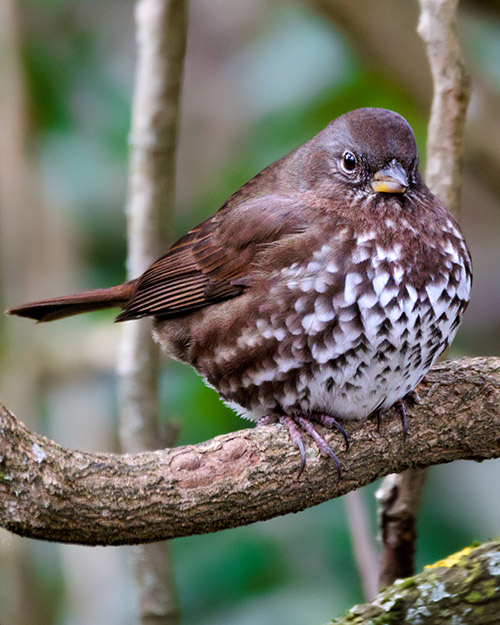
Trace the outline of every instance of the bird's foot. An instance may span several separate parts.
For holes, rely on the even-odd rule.
[[[399,413],[401,419],[403,434],[403,442],[406,441],[407,431],[407,425],[406,410],[405,397],[395,403],[394,406]]]
[[[375,411],[375,414],[377,422],[377,434],[381,433],[380,432],[381,425],[382,421],[382,410],[383,409],[379,408]]]
[[[420,403],[421,399],[419,395],[413,390],[408,393],[400,400],[394,405],[400,415],[402,424],[403,432],[403,441],[406,441],[407,433],[406,404],[412,405],[416,405]]]
[[[342,424],[338,422],[335,418],[329,415],[322,414],[316,413],[312,413],[308,418],[312,420],[330,430],[337,429],[342,435],[344,439],[345,443],[345,451],[347,452],[349,448],[350,442],[349,438]]]
[[[323,456],[332,458],[336,466],[338,476],[339,480],[341,476],[341,465],[334,451],[321,434],[319,434],[314,425],[316,423],[330,429],[338,429],[344,438],[346,452],[349,447],[349,438],[343,426],[335,419],[328,415],[319,414],[315,413],[307,416],[292,415],[266,416],[259,419],[258,424],[266,425],[278,421],[287,427],[292,443],[300,452],[301,460],[301,464],[298,476],[299,478],[304,471],[306,464],[306,452],[303,437],[303,433],[309,434],[314,440],[319,451]]]
[[[400,400],[396,402],[393,406],[398,412],[401,418],[403,433],[403,440],[406,440],[407,434],[407,424],[406,405],[418,405],[421,401],[420,396],[414,391],[410,391]],[[374,413],[377,423],[377,433],[379,433],[382,420],[382,411],[379,407]]]
[[[413,390],[406,394],[402,401],[403,401],[410,405],[417,405],[421,403],[421,399],[417,392]]]

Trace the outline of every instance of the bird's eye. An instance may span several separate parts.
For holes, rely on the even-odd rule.
[[[347,172],[352,172],[357,166],[358,162],[356,157],[353,153],[349,151],[345,151],[342,158],[342,168]]]

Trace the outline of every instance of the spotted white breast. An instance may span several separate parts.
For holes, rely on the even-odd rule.
[[[449,220],[444,229],[449,231],[449,237],[442,250],[433,252],[434,263],[423,278],[421,270],[418,276],[399,242],[384,247],[377,232],[365,231],[357,235],[347,263],[341,246],[336,240],[316,250],[309,262],[295,262],[280,271],[269,290],[268,303],[261,304],[257,318],[243,326],[234,349],[249,348],[269,341],[269,356],[254,367],[247,367],[240,378],[233,378],[231,386],[218,388],[227,403],[251,420],[281,410],[287,413],[324,413],[340,418],[364,418],[377,409],[386,409],[412,391],[455,335],[463,312],[469,299],[471,284],[467,250],[461,234]],[[349,234],[340,232],[339,241],[346,241]],[[231,392],[236,389],[240,392],[235,402]],[[241,400],[245,388],[249,399]],[[235,354],[225,353],[228,360]]]

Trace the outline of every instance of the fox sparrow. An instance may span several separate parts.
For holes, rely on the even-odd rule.
[[[220,210],[179,240],[139,278],[114,287],[28,304],[7,312],[46,321],[101,308],[122,307],[118,322],[148,316],[155,317],[154,337],[169,355],[192,365],[229,405],[251,420],[274,419],[285,423],[306,464],[302,432],[311,434],[323,454],[330,455],[339,466],[335,454],[317,430],[317,424],[343,429],[339,421],[364,418],[403,402],[454,337],[469,299],[471,284],[471,258],[458,224],[440,201],[426,187],[418,171],[418,157],[412,129],[400,115],[383,109],[363,108],[338,117],[314,138],[263,170],[231,196]]]

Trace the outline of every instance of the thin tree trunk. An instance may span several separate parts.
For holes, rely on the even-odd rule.
[[[160,254],[166,248],[167,234],[174,203],[176,150],[180,97],[187,25],[186,6],[184,0],[138,0],[135,11],[138,57],[132,117],[128,207],[129,231],[128,274],[131,279],[143,272]],[[125,324],[119,358],[121,428],[120,433],[123,450],[129,452],[158,449],[174,442],[162,440],[159,429],[158,410],[158,350],[151,340],[151,320],[142,320]],[[179,618],[168,542],[148,545],[135,546],[132,551],[135,575],[138,590],[141,625],[177,625]]]

